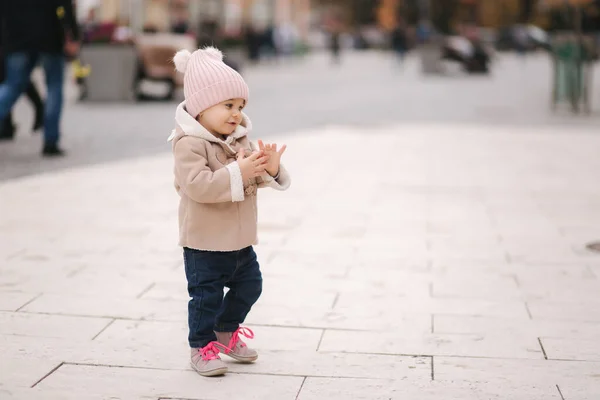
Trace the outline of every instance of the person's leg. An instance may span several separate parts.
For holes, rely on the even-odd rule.
[[[28,84],[30,75],[35,65],[37,60],[36,56],[32,54],[19,52],[6,55],[5,60],[6,77],[4,81],[0,86],[0,121],[3,121],[1,125],[4,129],[7,125],[4,121],[11,112],[13,106]],[[7,132],[2,131],[0,136],[6,136]]]
[[[57,150],[56,153],[62,153],[58,148],[58,144],[60,137],[60,122],[63,104],[64,65],[64,56],[61,54],[43,54],[41,57],[41,62],[45,73],[47,89],[47,97],[45,110],[44,131],[44,153],[49,153],[45,150]]]
[[[190,299],[188,305],[189,345],[193,348],[201,348],[216,340],[214,329],[217,314],[222,306],[225,283],[228,278],[227,271],[235,269],[235,252],[213,252],[184,248],[184,255],[185,269],[188,285],[188,292]]]
[[[8,112],[10,113],[7,115],[2,123],[2,125],[0,133],[0,141],[6,141],[11,140],[14,138],[14,134],[16,130],[16,128],[13,122],[12,116],[12,112]]]
[[[213,329],[217,313],[223,301],[223,293],[225,282],[228,278],[228,271],[232,271],[235,267],[235,253],[201,251],[188,248],[184,248],[184,262],[190,300],[188,304],[188,319],[189,333],[188,340],[191,350],[191,365],[200,375],[207,376],[221,375],[227,372],[227,367],[217,354],[225,348],[215,343],[217,338]]]
[[[31,102],[34,107],[35,119],[33,127],[33,131],[36,131],[43,127],[44,119],[44,106],[43,101],[36,87],[31,80],[30,80],[25,92],[28,98]]]
[[[248,247],[238,252],[236,269],[225,284],[230,289],[227,293],[217,316],[214,328],[219,342],[228,347],[224,352],[237,360],[244,362],[251,362],[257,359],[258,355],[256,351],[249,349],[239,337],[240,334],[249,338],[253,338],[253,332],[247,328],[240,328],[250,310],[262,293],[262,277],[256,255],[252,247]]]
[[[237,265],[235,270],[229,279],[225,284],[230,289],[226,295],[218,314],[216,318],[215,330],[219,332],[234,332],[245,319],[251,308],[261,295],[262,289],[262,276],[256,254],[251,246],[237,252]]]

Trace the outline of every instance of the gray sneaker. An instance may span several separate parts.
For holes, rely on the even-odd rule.
[[[255,336],[254,335],[251,329],[243,327],[239,327],[235,332],[215,332],[217,337],[218,342],[224,346],[223,351],[224,353],[238,361],[245,363],[250,363],[255,361],[258,357],[257,351],[251,349],[240,339],[239,334],[251,339]]]
[[[219,350],[220,344],[213,341],[203,348],[191,348],[191,365],[193,369],[203,376],[215,376],[224,375],[228,370],[226,365],[219,356]]]

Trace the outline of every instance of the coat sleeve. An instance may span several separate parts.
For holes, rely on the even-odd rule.
[[[271,177],[268,173],[264,173],[257,179],[259,188],[269,187],[280,191],[284,191],[288,189],[291,184],[291,178],[288,172],[281,163],[279,173],[277,177]]]
[[[258,186],[258,188],[264,188],[268,187],[272,188],[276,190],[283,191],[287,190],[291,184],[291,178],[289,174],[281,163],[279,173],[276,179],[272,177],[266,172],[262,174],[256,178]],[[253,152],[258,151],[258,147],[252,142],[250,142],[250,147]]]
[[[175,174],[176,182],[184,193],[193,200],[200,203],[240,202],[244,200],[244,188],[240,169],[236,161],[223,168],[213,171],[209,168],[205,149],[192,146],[184,137],[174,145]]]
[[[59,0],[59,7],[62,7],[64,14],[61,18],[63,22],[63,26],[66,31],[71,34],[71,38],[75,41],[80,41],[80,34],[79,27],[77,21],[75,8],[73,4],[73,0]]]

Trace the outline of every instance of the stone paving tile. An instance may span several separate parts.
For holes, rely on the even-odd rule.
[[[410,254],[411,257],[415,259],[426,256],[428,252],[426,240],[422,237],[406,236],[395,235],[392,237],[381,234],[377,236],[373,235],[366,237],[356,239],[355,245],[358,252],[366,257],[374,256],[376,257],[380,254],[392,255],[397,256]],[[395,252],[389,250],[394,248]]]
[[[33,263],[24,264],[20,263],[15,265],[10,271],[3,273],[3,279],[22,290],[29,292],[42,292],[56,295],[89,296],[96,295],[101,296],[109,292],[116,296],[134,298],[151,284],[153,283],[153,278],[148,276],[148,271],[144,274],[136,272],[134,268],[123,269],[120,264],[116,267],[110,267],[102,265],[90,265],[78,262],[70,263],[61,272],[52,267],[52,261],[46,270],[38,274],[31,267]],[[166,273],[165,279],[169,278]]]
[[[251,324],[296,327],[325,328],[355,330],[406,330],[421,332],[431,332],[431,315],[423,313],[403,313],[391,307],[375,308],[339,307],[334,309],[328,308],[277,306],[273,305],[262,305],[253,310],[252,314],[248,316],[247,322]]]
[[[430,263],[431,265],[431,271],[434,273],[453,273],[456,271],[464,269],[469,272],[477,271],[486,272],[509,271],[512,264],[506,259],[498,261],[474,260],[468,258],[458,259],[445,259],[432,260]]]
[[[597,339],[566,338],[546,337],[540,337],[540,340],[543,346],[548,359],[557,360],[590,361],[600,362],[600,348],[598,350]]]
[[[390,291],[399,297],[420,291],[427,292],[428,281],[417,283],[412,286],[406,282],[384,279],[383,274],[380,280],[352,279],[348,277],[324,279],[315,279],[312,276],[306,275],[293,276],[293,283],[292,292],[299,291],[298,296],[309,296],[314,292],[318,292],[327,294],[332,293],[338,294],[345,293],[366,296],[380,296],[384,293]],[[364,262],[361,267],[380,271],[382,274],[391,269],[389,268],[397,269],[418,270],[422,267],[411,262],[395,260],[377,261]],[[267,285],[275,292],[280,293],[285,290],[287,295],[287,289],[283,289],[290,284],[290,276],[273,276],[263,273],[263,285]],[[336,298],[333,303],[337,303]],[[335,306],[332,302],[331,307]]]
[[[60,364],[60,360],[53,356],[49,358],[35,357],[25,352],[21,354],[9,351],[7,352],[5,348],[2,348],[4,354],[0,358],[0,398],[11,398],[11,397],[4,397],[4,393],[8,393],[12,397],[13,390],[29,388]],[[15,398],[18,398],[15,394]]]
[[[199,379],[194,371],[180,371],[132,368],[115,368],[100,366],[78,365],[63,365],[34,388],[33,397],[38,390],[51,393],[62,393],[65,399],[93,399],[120,398],[135,399],[169,397],[192,399],[272,399],[293,400],[300,388],[303,377],[244,374],[230,374],[225,377],[217,377],[213,379]],[[251,384],[252,390],[242,390]]]
[[[432,298],[428,296],[413,296],[404,298],[395,296],[388,293],[378,298],[365,297],[360,299],[353,296],[342,293],[336,305],[336,309],[339,307],[355,308],[361,305],[367,309],[376,310],[389,308],[393,308],[396,313],[401,314],[412,314],[410,313],[422,314],[426,313],[433,314],[450,314],[480,316],[492,316],[529,319],[525,302],[513,300],[497,300],[458,298]]]
[[[1,398],[12,399],[24,399],[33,398],[41,400],[61,400],[65,398],[63,393],[53,393],[53,394],[42,391],[29,388],[16,388],[4,389],[0,388],[0,396],[4,396]]]
[[[431,277],[427,272],[428,268],[421,265],[410,260],[377,260],[375,259],[356,265],[349,269],[346,278],[347,280],[368,282],[372,287],[378,286],[382,288],[389,286],[390,290],[385,292],[372,290],[363,292],[363,297],[367,302],[370,298],[377,297],[387,296],[394,297],[426,297],[430,295],[431,289]],[[353,297],[348,293],[341,293],[345,300],[352,298],[359,300],[359,298]]]
[[[491,299],[511,299],[520,298],[520,290],[514,278],[510,276],[491,276],[487,274],[474,274],[467,277],[461,276],[454,276],[434,277],[432,284],[432,295],[437,298],[468,298]]]
[[[49,337],[71,339],[76,340],[86,339],[90,340],[104,328],[112,320],[103,318],[72,317],[56,315],[48,315],[24,313],[0,312],[0,334],[6,334],[36,337]]]
[[[370,281],[378,281],[372,278],[379,278],[379,282],[386,282],[385,274],[392,273],[417,273],[410,276],[419,279],[418,273],[425,273],[430,272],[430,261],[425,257],[413,257],[410,252],[398,253],[394,254],[388,250],[375,253],[369,253],[361,252],[354,258],[359,262],[353,266],[348,275],[348,278],[353,277],[354,271],[363,270],[360,272],[370,271],[374,272]],[[401,281],[396,281],[397,286],[405,284]],[[361,276],[360,280],[363,280]]]
[[[434,362],[435,380],[442,382],[463,382],[502,385],[523,385],[550,388],[557,385],[561,388],[566,387],[575,387],[592,389],[592,393],[597,392],[600,384],[600,377],[597,372],[600,364],[596,362],[537,360],[498,359],[486,358],[440,357],[435,357]],[[577,398],[587,399],[595,397],[576,397]]]
[[[49,282],[53,282],[57,286],[61,284],[64,288],[63,281],[84,269],[84,264],[77,261],[75,262],[66,261],[62,263],[57,263],[56,260],[46,257],[32,257],[27,260],[12,258],[0,266],[0,274],[2,274],[2,285],[1,289],[5,289],[33,293],[38,293],[47,290],[47,286]]]
[[[264,374],[304,376],[337,377],[360,379],[372,379],[376,378],[393,379],[405,379],[414,382],[427,381],[431,379],[431,360],[427,357],[397,356],[372,354],[355,354],[345,353],[280,351],[276,352],[265,351],[259,356],[261,360],[254,365],[235,364],[237,365],[229,367],[237,372]]]
[[[431,250],[430,251],[432,257],[437,259],[452,258],[464,258],[487,259],[505,259],[506,253],[495,237],[491,237],[484,242],[479,243],[475,240],[451,241],[446,238],[446,242],[439,238],[429,240]]]
[[[436,297],[452,296],[457,297],[479,297],[487,298],[559,301],[563,300],[569,302],[584,301],[592,297],[600,288],[600,282],[592,272],[591,268],[583,264],[547,265],[510,264],[496,267],[492,264],[472,265],[458,265],[433,263],[433,270],[436,274],[433,285],[433,292]],[[459,272],[470,271],[468,279],[459,278]],[[439,289],[440,282],[444,283],[443,291]],[[473,284],[472,280],[477,280],[478,284]]]
[[[437,314],[433,316],[434,333],[465,334],[502,334],[518,336],[545,337],[560,338],[574,340],[590,340],[600,335],[600,323],[587,322],[565,323],[564,321],[535,319],[531,320],[525,319],[497,318],[479,316],[481,317],[453,315],[439,315]]]
[[[549,243],[548,245],[537,247],[531,246],[518,251],[508,251],[508,256],[512,262],[519,263],[542,263],[544,262],[559,263],[588,262],[589,261],[596,262],[596,255],[590,252],[577,251],[570,247],[561,249],[559,248],[553,248]]]
[[[488,357],[522,359],[538,359],[543,358],[542,350],[536,338],[513,335],[491,334],[428,334],[424,333],[419,335],[409,332],[384,332],[374,335],[369,332],[347,331],[332,331],[328,330],[323,337],[320,348],[321,351],[343,351],[359,353],[365,352],[379,354],[448,356],[449,355],[468,357]]]
[[[448,256],[436,256],[430,253],[430,260],[432,264],[437,263],[458,262],[462,262],[469,261],[474,263],[483,264],[500,264],[507,261],[507,256],[503,254],[484,256],[476,257],[478,256],[470,257],[465,255],[461,256],[458,255],[450,257]]]
[[[12,291],[0,290],[0,311],[15,311],[28,303],[33,300],[41,294],[38,293],[31,293],[19,291]]]
[[[28,337],[12,335],[0,335],[0,343],[9,350],[4,352],[10,357],[20,357],[27,360],[50,360],[54,362],[53,368],[61,362],[79,364],[102,365],[120,367],[185,370],[192,369],[189,365],[189,348],[184,337],[174,338],[167,342],[137,343],[130,341],[111,341],[107,342],[44,337],[37,338],[33,341]],[[38,379],[46,374],[42,374]]]
[[[569,221],[560,223],[559,228],[562,235],[567,238],[572,242],[577,243],[583,245],[600,240],[600,228],[597,226],[590,225],[582,223],[580,224],[575,224]]]
[[[565,281],[568,283],[585,283],[593,281],[600,282],[593,273],[590,267],[584,263],[573,263],[571,264],[511,264],[510,268],[516,277],[520,286],[534,286],[537,282],[539,287],[539,280],[543,278],[553,278],[543,281],[544,286],[560,286],[560,281]],[[562,285],[568,288],[571,285]]]
[[[308,377],[303,384],[297,399],[302,400],[332,399],[336,398],[345,399],[368,400],[387,400],[392,399],[399,395],[394,386],[394,380],[378,379],[365,379],[325,378]]]
[[[400,218],[394,221],[393,217],[386,219],[384,215],[383,217],[376,217],[365,223],[365,238],[384,236],[389,237],[393,235],[401,238],[417,236],[418,237],[424,237],[428,232],[426,220],[418,220],[404,219]],[[385,207],[385,205],[376,205],[379,207]]]
[[[40,313],[80,316],[147,320],[163,320],[178,321],[187,319],[186,301],[164,301],[149,299],[134,299],[126,297],[114,297],[109,292],[101,296],[65,295],[57,295],[45,294],[38,297],[26,306],[22,308],[21,312]]]
[[[404,380],[367,379],[361,380],[321,378],[308,377],[302,387],[298,400],[306,400],[332,398],[366,400],[396,400],[405,399],[436,400],[440,399],[449,400],[478,399],[499,400],[503,399],[520,400],[561,400],[558,390],[551,385],[544,386],[505,384],[501,385],[484,383],[465,383],[457,381],[451,382],[415,382]]]
[[[594,272],[594,267],[583,263],[557,264],[533,264],[523,263],[519,264],[509,263],[479,263],[467,260],[459,262],[454,261],[436,262],[431,262],[431,273],[440,278],[456,277],[463,273],[469,276],[480,276],[485,279],[513,277],[519,289],[519,298],[532,300],[541,299],[546,295],[560,296],[564,294],[563,298],[576,294],[581,286],[582,289],[587,287],[593,289],[600,281]]]
[[[562,301],[571,302],[585,302],[589,299],[594,297],[594,294],[600,290],[600,281],[588,274],[588,277],[574,278],[563,277],[560,280],[548,281],[540,285],[540,278],[530,280],[517,276],[519,286],[524,298],[528,300],[544,300],[552,302]]]
[[[562,320],[566,323],[591,322],[600,322],[600,302],[594,298],[579,302],[554,301],[536,300],[528,301],[527,304],[531,314],[534,319],[549,319]]]
[[[594,400],[600,398],[600,385],[596,384],[582,386],[581,384],[573,383],[568,384],[560,385],[560,391],[564,399],[583,400]]]

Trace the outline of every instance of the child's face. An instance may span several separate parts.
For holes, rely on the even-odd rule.
[[[240,123],[242,122],[242,111],[246,104],[245,99],[232,99],[220,103],[202,112],[197,118],[201,125],[214,135],[222,135],[226,136],[232,134]]]

